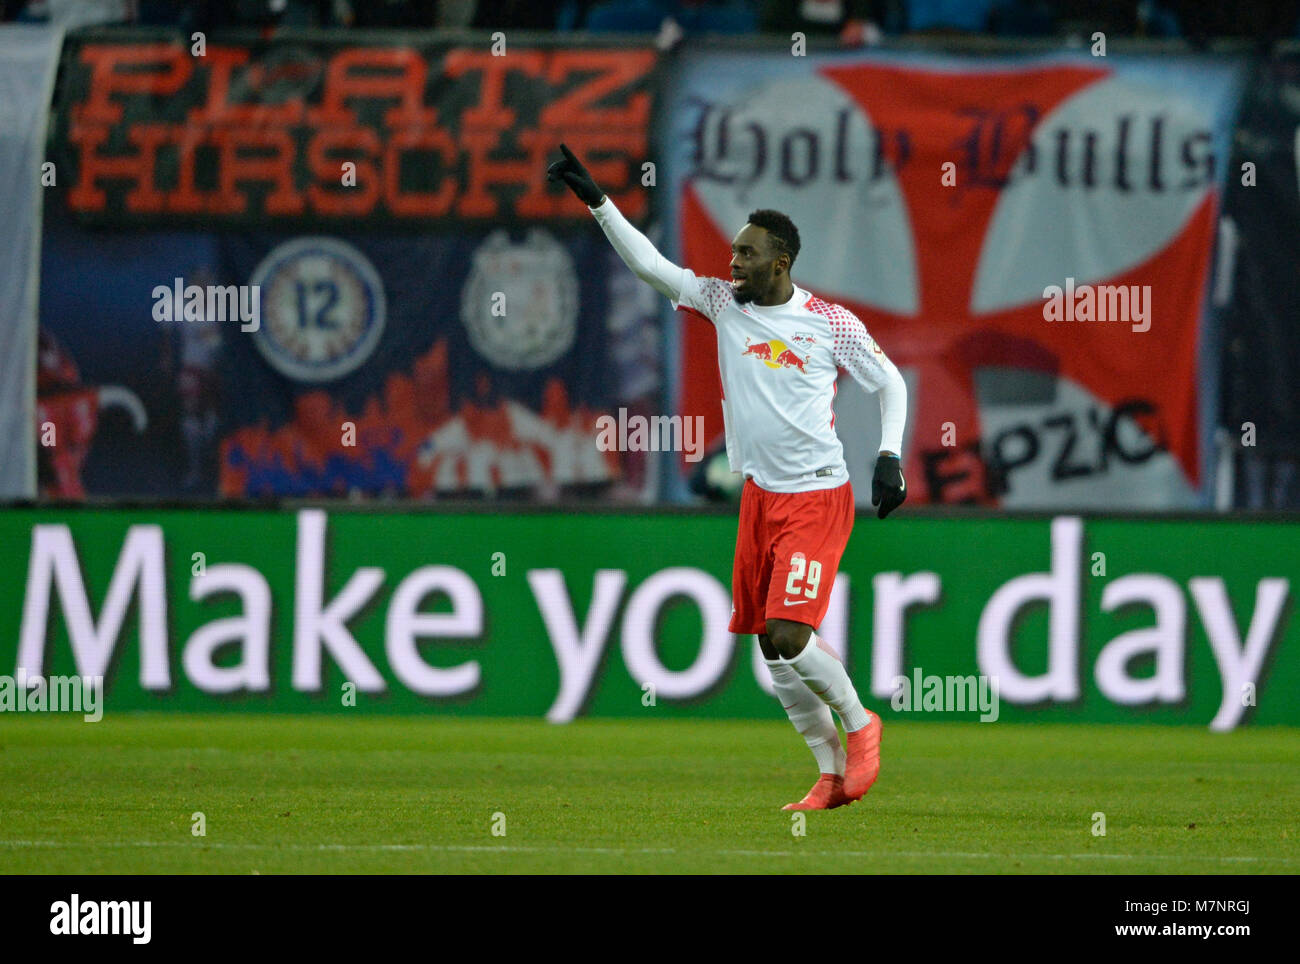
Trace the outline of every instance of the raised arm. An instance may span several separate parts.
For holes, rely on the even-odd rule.
[[[589,208],[614,248],[626,264],[638,277],[675,302],[679,300],[688,272],[664,258],[645,235],[628,222],[611,200],[601,192],[585,167],[567,147],[561,144],[564,159],[551,164],[548,170],[548,179],[565,183]]]
[[[599,206],[589,208],[612,245],[625,263],[639,278],[673,301],[679,301],[687,275],[685,270],[663,257],[650,240],[627,220],[609,198],[605,197]]]

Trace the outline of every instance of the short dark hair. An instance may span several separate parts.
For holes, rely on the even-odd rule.
[[[771,209],[759,209],[750,213],[748,217],[749,223],[766,230],[777,252],[788,254],[792,267],[800,249],[800,239],[798,229],[786,214]]]

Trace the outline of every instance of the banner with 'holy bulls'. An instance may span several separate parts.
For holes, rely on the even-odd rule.
[[[1207,445],[1218,396],[1218,364],[1206,296],[1216,224],[1232,120],[1242,87],[1242,67],[1233,60],[1110,57],[1075,54],[973,61],[927,54],[740,57],[727,53],[688,54],[664,96],[662,143],[669,145],[673,257],[700,275],[727,277],[730,242],[754,208],[776,208],[793,217],[803,245],[791,274],[796,284],[852,310],[907,377],[910,399],[905,458],[911,502],[996,504],[1025,508],[1168,508],[1201,505],[1206,497]],[[678,404],[683,415],[704,415],[710,439],[722,433],[715,334],[706,320],[688,316],[676,331],[680,370]],[[837,420],[860,503],[870,496],[860,470],[875,456],[871,419],[844,418]],[[858,396],[864,415],[876,404]]]

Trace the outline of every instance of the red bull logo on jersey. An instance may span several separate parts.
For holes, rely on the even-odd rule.
[[[799,356],[783,342],[779,340],[750,343],[747,338],[746,347],[741,356],[751,355],[762,361],[767,367],[775,369],[782,368],[795,368],[804,374],[806,359]]]

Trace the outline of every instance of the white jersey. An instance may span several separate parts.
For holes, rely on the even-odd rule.
[[[702,278],[663,259],[644,236],[633,228],[607,198],[599,208],[591,209],[613,244],[634,272],[670,298],[674,307],[691,308],[712,322],[716,329],[728,457],[731,467],[770,492],[799,492],[836,487],[849,480],[841,443],[834,429],[833,405],[839,368],[844,368],[869,391],[880,393],[882,420],[881,450],[900,454],[906,409],[906,389],[900,373],[850,310],[818,298],[796,285],[788,303],[771,307],[735,301],[731,282],[718,278]]]

